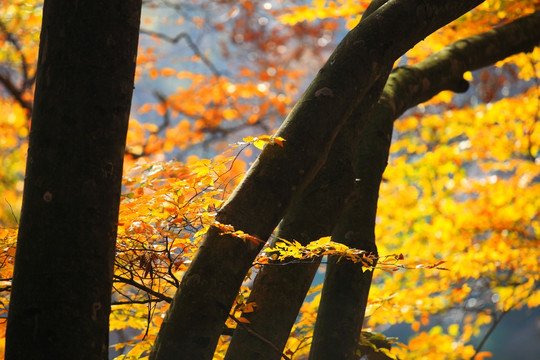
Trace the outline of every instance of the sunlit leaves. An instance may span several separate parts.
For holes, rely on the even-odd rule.
[[[266,241],[213,220],[223,200],[241,178],[246,166],[241,156],[219,156],[211,160],[187,156],[189,151],[212,151],[244,137],[237,145],[287,147],[286,139],[261,134],[276,128],[290,109],[305,76],[318,68],[327,55],[323,50],[345,29],[356,25],[369,1],[337,0],[316,0],[303,4],[291,2],[189,1],[189,10],[180,14],[167,2],[146,2],[145,34],[137,58],[137,89],[146,89],[133,108],[127,144],[126,168],[119,224],[111,330],[134,330],[137,335],[115,346],[127,350],[121,359],[145,359],[171,298],[209,226],[213,224],[224,232],[248,242]],[[380,254],[406,254],[379,257],[368,309],[368,325],[375,328],[406,321],[416,333],[406,348],[394,347],[400,358],[429,359],[471,358],[475,352],[468,342],[500,314],[515,309],[540,306],[539,236],[540,232],[539,165],[540,138],[538,77],[540,64],[540,51],[536,47],[531,53],[515,55],[498,64],[498,70],[484,70],[465,75],[476,87],[465,100],[446,91],[397,122],[391,160],[384,177],[378,209],[377,240]],[[29,80],[21,96],[30,102],[37,50],[41,4],[30,1],[9,1],[0,4],[0,61],[20,86],[20,80]],[[0,120],[0,201],[0,224],[14,226],[20,200],[29,112],[2,92]],[[415,46],[400,63],[415,63],[453,41],[533,12],[539,2],[490,0]],[[256,264],[301,262],[328,255],[340,256],[342,261],[357,261],[370,270],[374,259],[360,249],[351,249],[323,238],[304,247],[292,239],[279,241],[260,255]],[[320,288],[316,288],[314,298],[304,304],[287,346],[286,355],[300,357],[308,352]],[[7,307],[16,235],[13,229],[0,228],[1,302]],[[250,290],[242,288],[233,308],[227,327],[246,325],[240,313],[256,308],[256,304],[246,302]],[[439,327],[433,316],[457,308],[462,322]],[[227,344],[223,336],[215,356],[222,359]],[[183,162],[168,161],[173,155],[182,158]],[[475,355],[478,360],[489,356],[486,352]]]
[[[128,137],[128,143],[129,149],[136,150],[132,154],[138,156],[142,154],[150,155],[162,151],[170,152],[175,149],[185,149],[207,139],[207,133],[225,133],[243,125],[255,125],[269,122],[274,123],[285,115],[291,103],[291,98],[283,92],[276,93],[271,90],[275,84],[271,84],[267,81],[255,82],[248,80],[242,83],[234,83],[223,77],[219,78],[193,74],[186,72],[179,72],[177,76],[181,79],[188,80],[191,85],[180,88],[176,92],[166,97],[162,97],[160,102],[143,104],[138,110],[138,114],[145,114],[152,111],[163,118],[163,128],[150,129],[148,124],[142,125],[132,120]],[[255,142],[256,146],[261,142]]]
[[[330,0],[313,0],[310,5],[301,5],[289,8],[284,14],[280,16],[280,20],[285,24],[289,25],[293,25],[299,22],[308,21],[308,22],[320,19],[337,18],[351,18],[348,23],[347,27],[352,28],[358,21],[360,16],[370,3],[370,1],[363,1],[341,0],[336,1]]]
[[[248,144],[253,144],[257,148],[261,150],[268,144],[276,144],[281,147],[285,146],[284,145],[285,139],[281,137],[277,137],[266,135],[261,136],[257,137],[250,136],[243,138],[243,141],[235,144],[234,146],[240,146]]]
[[[226,235],[224,234],[232,235],[232,236],[243,240],[244,241],[248,241],[252,242],[256,244],[261,244],[265,242],[257,237],[246,233],[241,230],[235,230],[233,226],[228,224],[223,224],[217,221],[216,221],[211,225],[221,230],[221,235]]]
[[[0,106],[2,110],[0,113],[0,166],[2,170],[0,173],[0,192],[2,195],[0,206],[0,226],[16,225],[21,202],[21,198],[23,186],[23,178],[25,162],[25,157],[27,145],[26,140],[28,132],[26,112],[15,102],[8,100],[4,100],[0,98]]]
[[[372,326],[403,321],[411,322],[415,331],[420,331],[420,319],[433,314],[444,314],[451,309],[467,322],[458,333],[453,326],[445,333],[422,332],[410,344],[406,356],[404,350],[399,350],[400,356],[417,358],[449,358],[437,348],[429,348],[431,341],[450,344],[464,351],[458,358],[469,358],[475,353],[466,345],[473,335],[482,337],[484,328],[502,313],[537,303],[539,288],[538,269],[539,190],[538,148],[540,141],[537,132],[539,107],[537,86],[513,91],[512,96],[501,97],[495,92],[484,98],[488,103],[458,108],[449,102],[454,98],[439,99],[431,109],[428,104],[396,123],[397,135],[392,147],[394,153],[382,184],[378,210],[379,251],[405,250],[409,259],[420,259],[432,256],[446,260],[445,267],[451,271],[437,273],[399,272],[390,277],[377,275],[375,281],[381,285],[373,287],[368,323]],[[512,71],[473,75],[480,84],[499,74],[498,82],[508,85],[511,79],[500,79]],[[519,55],[515,61],[526,59],[528,55]],[[486,309],[481,314],[474,311],[479,308]],[[451,109],[441,112],[447,106]]]
[[[11,286],[11,280],[13,272],[14,259],[15,253],[17,233],[17,229],[13,228],[6,228],[0,227],[0,306],[0,317],[4,320],[0,322],[0,354],[3,354],[5,343],[5,337],[6,323]]]
[[[433,328],[428,332],[421,332],[408,342],[407,350],[399,347],[393,347],[392,352],[400,358],[409,356],[410,353],[414,353],[416,359],[426,359],[448,360],[469,359],[476,353],[472,345],[467,345],[461,340],[456,340],[456,337],[444,333],[442,328],[438,326]]]
[[[113,303],[118,302],[113,308],[111,324],[116,329],[132,328],[141,330],[140,336],[117,346],[131,348],[126,356],[138,356],[147,351],[159,327],[161,316],[166,310],[171,296],[179,285],[183,273],[188,267],[203,236],[214,220],[214,215],[227,194],[241,178],[238,173],[244,169],[235,167],[235,157],[223,157],[213,160],[192,158],[186,163],[170,162],[143,164],[133,167],[126,175],[124,182],[125,190],[120,209]]]

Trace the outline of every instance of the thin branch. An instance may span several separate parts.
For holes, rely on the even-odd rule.
[[[29,87],[28,68],[26,58],[18,41],[13,35],[7,28],[5,24],[0,20],[0,28],[6,35],[7,40],[12,43],[15,48],[21,59],[21,64],[23,75],[23,89],[27,88]]]
[[[174,243],[174,239],[170,242],[166,239],[165,243],[166,245],[166,252],[169,262],[169,264],[167,268],[167,272],[174,282],[175,287],[179,289],[180,283],[179,279],[175,276],[175,275],[173,271],[173,266],[176,260],[171,251],[172,246],[173,247]]]
[[[131,279],[125,278],[114,274],[113,278],[118,282],[124,283],[135,287],[141,290],[146,292],[151,295],[163,301],[170,303],[172,302],[172,298],[168,296],[155,291],[150,288]]]
[[[500,317],[496,318],[494,314],[494,320],[490,327],[486,333],[477,347],[475,353],[471,359],[474,360],[485,344],[487,340],[490,336],[497,326],[502,320],[510,311],[514,309],[513,304],[509,309],[502,312]],[[530,289],[528,294],[522,299],[524,300],[530,297],[540,286],[540,282],[536,282],[534,287]],[[515,293],[516,288],[514,287],[512,291],[512,298]]]
[[[159,100],[161,104],[166,110],[164,115],[163,116],[163,124],[159,125],[157,130],[152,133],[156,135],[159,133],[165,130],[170,124],[170,117],[169,110],[167,104],[167,97],[158,91],[156,89],[153,93],[155,97]]]
[[[142,304],[155,303],[164,301],[166,300],[153,298],[154,299],[139,300],[135,300],[117,301],[113,301],[111,304],[111,305],[116,306],[134,304]]]
[[[8,205],[10,209],[10,213],[12,216],[14,220],[18,227],[19,223],[19,221],[10,202],[6,199],[4,199],[7,204]]]
[[[221,77],[222,76],[219,70],[215,66],[202,52],[197,45],[193,40],[190,35],[184,32],[178,34],[174,37],[170,37],[169,35],[149,30],[141,29],[139,33],[159,38],[173,44],[177,44],[180,40],[184,39],[195,55],[199,56],[204,64],[209,68],[213,75],[217,77]]]
[[[281,357],[287,360],[291,360],[291,359],[280,351],[279,348],[270,341],[250,328],[250,327],[241,322],[235,317],[233,315],[229,314],[229,316],[237,325],[242,327],[245,331],[267,344],[278,353],[282,356]]]
[[[17,88],[17,87],[11,80],[11,79],[3,74],[0,74],[0,81],[13,97],[22,107],[26,109],[30,112],[32,112],[33,107],[31,102],[28,101],[23,98],[23,92],[22,90]]]
[[[497,326],[502,320],[509,311],[506,311],[502,312],[501,316],[497,318],[495,318],[490,327],[486,333],[477,347],[475,353],[471,359],[472,360],[474,360],[485,344],[485,343],[488,339]]]

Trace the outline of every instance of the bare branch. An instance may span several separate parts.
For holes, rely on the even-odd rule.
[[[184,39],[195,55],[199,56],[204,64],[209,68],[213,75],[217,77],[221,77],[222,75],[212,62],[204,55],[197,45],[193,40],[189,34],[183,32],[178,34],[174,37],[170,37],[169,35],[161,33],[143,29],[141,29],[139,33],[159,38],[168,42],[172,44],[177,44],[180,40]]]
[[[155,291],[150,288],[131,279],[126,278],[116,275],[112,276],[116,282],[120,282],[129,285],[133,286],[163,301],[165,301],[169,303],[172,302],[172,298],[168,296]]]
[[[22,107],[26,109],[30,112],[32,112],[33,107],[32,103],[28,101],[23,98],[23,90],[17,88],[17,87],[11,80],[11,79],[3,74],[0,74],[0,81],[13,97]]]

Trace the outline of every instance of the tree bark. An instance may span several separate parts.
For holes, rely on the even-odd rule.
[[[343,243],[349,246],[376,252],[374,230],[379,186],[388,158],[393,122],[406,110],[429,99],[441,91],[448,90],[463,92],[467,90],[468,86],[462,74],[492,64],[516,53],[529,51],[540,42],[540,11],[497,29],[461,40],[454,43],[413,67],[398,68],[390,77],[383,93],[363,133],[357,152],[355,163],[355,174],[358,179],[353,204],[343,215],[333,237],[334,241]],[[328,265],[316,323],[310,355],[310,360],[335,359],[358,359],[357,352],[371,279],[371,271],[363,272],[361,266],[342,260],[330,259]]]
[[[321,260],[320,258],[308,263],[304,262],[297,264],[271,264],[263,267],[255,279],[248,302],[254,302],[256,307],[254,312],[242,314],[250,323],[244,328],[236,328],[225,359],[279,360],[288,339],[291,330]],[[302,194],[301,198],[293,204],[280,224],[276,238],[280,239],[295,240],[304,245],[325,236],[330,236],[344,209],[351,200],[351,195],[355,182],[352,165],[352,156],[364,124],[362,121],[348,121],[338,135],[328,156],[327,162]],[[358,108],[362,109],[363,115],[367,118],[381,93],[387,77],[383,76],[373,87]],[[253,332],[257,333],[275,346],[280,351],[274,351],[268,343],[253,336]]]
[[[322,259],[313,259],[313,262],[296,264],[271,264],[263,267],[256,276],[248,302],[256,303],[255,311],[241,315],[250,321],[245,327],[238,327],[233,334],[225,359],[241,359],[280,360],[292,327]],[[280,223],[276,237],[280,242],[280,239],[295,240],[304,245],[325,236],[330,236],[340,216],[354,186],[352,159],[353,152],[365,122],[361,121],[349,121],[356,116],[351,116],[337,136],[331,149],[325,164],[297,201],[295,201]],[[366,118],[378,99],[386,82],[387,76],[382,76],[373,86],[357,108],[361,110]],[[363,14],[362,21],[379,7],[387,1],[373,1]]]
[[[387,160],[392,130],[392,121],[386,121],[384,115],[395,117],[395,113],[384,112],[378,107],[378,118],[370,120],[357,147],[355,170],[353,175],[351,160],[351,153],[360,130],[353,128],[364,122],[360,117],[369,115],[366,108],[360,103],[357,113],[353,114],[336,139],[328,157],[326,164],[287,213],[280,225],[277,237],[298,241],[304,245],[323,236],[330,235],[346,203],[349,207],[341,217],[341,221],[333,235],[333,240],[376,254],[374,228],[379,185]],[[275,264],[264,267],[256,278],[248,302],[256,302],[256,311],[241,315],[250,321],[246,328],[236,328],[225,359],[279,359],[308,288],[319,263],[315,262],[282,266]],[[313,346],[312,356],[316,358],[325,354],[328,359],[353,359],[356,353],[368,295],[372,271],[362,272],[360,265],[330,258],[329,262]],[[453,72],[453,81],[447,81],[445,85],[457,91],[466,90],[460,73]],[[441,57],[437,54],[437,63],[440,68],[448,55]],[[377,99],[380,92],[373,91]],[[484,44],[495,39],[485,39]],[[455,50],[446,53],[456,55]],[[449,74],[446,70],[437,71]]]
[[[324,163],[334,139],[343,124],[374,83],[395,60],[424,37],[482,2],[478,0],[447,1],[395,0],[387,3],[349,33],[336,49],[278,131],[276,135],[286,139],[285,146],[268,145],[247,173],[244,180],[218,214],[217,220],[262,239],[267,239],[292,202],[302,191]],[[221,236],[219,230],[212,226],[187,272],[165,318],[151,353],[150,359],[211,359],[223,325],[243,279],[262,245],[243,242],[229,235]]]
[[[363,269],[361,263],[354,263],[338,257],[329,257],[310,353],[310,359],[357,359],[358,344],[364,318],[373,271]],[[357,147],[354,166],[355,185],[350,196],[350,200],[332,235],[332,240],[354,248],[362,249],[373,255],[377,255],[377,248],[375,242],[375,221],[379,187],[383,172],[386,167],[392,131],[392,122],[379,122],[375,112],[370,118]]]
[[[100,1],[46,0],[44,4],[35,96],[22,208],[6,337],[6,359],[108,359],[109,320],[113,266],[124,151],[134,79],[141,6],[141,0],[129,1],[116,0]]]

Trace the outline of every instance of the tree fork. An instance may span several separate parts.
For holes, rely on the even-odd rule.
[[[302,191],[324,163],[332,142],[343,124],[373,84],[398,57],[426,36],[479,4],[481,0],[455,1],[451,3],[441,0],[426,2],[419,0],[395,0],[387,3],[352,30],[338,46],[275,135],[286,138],[285,146],[268,145],[250,169],[243,181],[217,215],[217,220],[262,239],[268,238],[291,203]],[[229,235],[222,236],[217,228],[211,227],[204,241],[182,281],[160,330],[150,357],[154,360],[183,359],[211,359],[223,325],[245,275],[262,246],[243,242]]]
[[[280,223],[276,236],[277,240],[284,239],[297,241],[305,245],[322,237],[331,235],[354,186],[354,178],[352,164],[353,151],[362,131],[365,121],[349,121],[362,116],[367,117],[372,110],[383,89],[387,76],[380,78],[355,110],[356,116],[351,116],[337,136],[331,149],[325,164],[311,182],[298,200],[294,202]],[[283,353],[291,330],[310,285],[322,259],[313,259],[311,263],[290,264],[283,266],[273,264],[262,267],[255,279],[248,302],[254,302],[256,306],[255,311],[242,314],[250,323],[236,330],[227,351],[226,359],[279,359],[278,353],[269,351],[268,343],[254,340],[253,333],[261,334]],[[387,1],[373,1],[363,14],[362,21],[379,7]]]
[[[367,125],[358,148],[355,164],[355,171],[359,181],[355,190],[358,194],[354,206],[343,214],[342,221],[333,237],[333,241],[341,242],[351,247],[369,250],[376,249],[374,233],[376,210],[379,186],[388,158],[390,142],[394,120],[410,108],[429,99],[445,89],[463,93],[469,86],[463,78],[464,71],[472,71],[494,63],[517,53],[530,51],[540,40],[540,11],[499,28],[457,41],[415,66],[397,69],[390,77],[384,92]],[[318,313],[310,355],[310,360],[329,359],[356,359],[359,341],[371,279],[371,272],[363,272],[361,266],[342,260],[330,259],[328,265]]]
[[[364,121],[348,121],[338,135],[327,158],[327,162],[295,203],[290,208],[281,222],[276,235],[277,239],[295,240],[304,245],[325,236],[330,236],[344,209],[351,200],[351,194],[355,185],[352,163],[352,153],[360,136]],[[256,307],[254,312],[242,314],[251,322],[245,326],[270,340],[279,349],[283,351],[295,320],[320,263],[321,259],[315,259],[310,263],[289,264],[284,266],[273,264],[264,266],[255,279],[248,302],[254,302]],[[225,359],[251,359],[280,360],[275,352],[268,352],[268,345],[257,341],[245,329],[236,329]],[[362,115],[367,119],[386,82],[386,76],[383,76],[373,87],[355,111],[356,116],[351,116],[350,119],[357,119]]]

